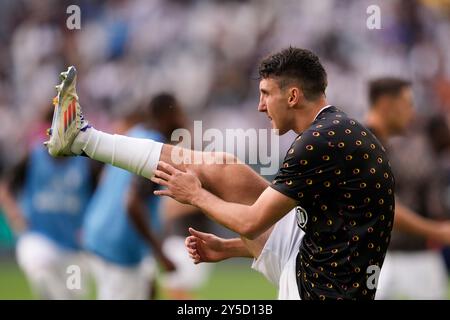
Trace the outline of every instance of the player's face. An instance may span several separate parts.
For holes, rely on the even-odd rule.
[[[406,130],[408,126],[411,122],[414,116],[413,97],[411,88],[404,88],[400,94],[392,100],[391,109],[391,119],[390,123],[392,133],[400,134]]]
[[[271,78],[261,79],[259,87],[260,89],[260,99],[258,107],[258,111],[266,113],[271,122],[273,129],[278,129],[280,135],[284,134],[291,129],[289,125],[289,116],[288,99],[287,94],[280,89],[278,82],[274,79]]]

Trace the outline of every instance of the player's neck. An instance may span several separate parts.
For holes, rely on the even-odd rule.
[[[314,101],[307,102],[301,107],[297,109],[294,128],[293,130],[298,134],[302,133],[304,131],[311,126],[321,109],[328,105],[326,98],[324,96]]]

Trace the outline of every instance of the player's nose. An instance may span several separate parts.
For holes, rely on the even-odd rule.
[[[258,105],[258,111],[261,112],[265,112],[267,111],[267,107],[265,103],[261,101],[260,101]]]

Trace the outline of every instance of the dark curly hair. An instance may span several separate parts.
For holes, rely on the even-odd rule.
[[[277,53],[270,55],[262,60],[259,67],[259,74],[261,79],[270,78],[275,78],[279,80],[279,85],[282,90],[288,83],[294,80],[298,81],[303,91],[305,98],[309,100],[314,100],[325,93],[327,85],[327,75],[325,70],[319,60],[318,56],[309,50],[291,47]]]

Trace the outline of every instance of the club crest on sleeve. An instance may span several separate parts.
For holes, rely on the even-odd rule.
[[[295,209],[297,224],[300,228],[304,228],[306,225],[308,221],[308,215],[305,209],[299,206],[298,205]]]

